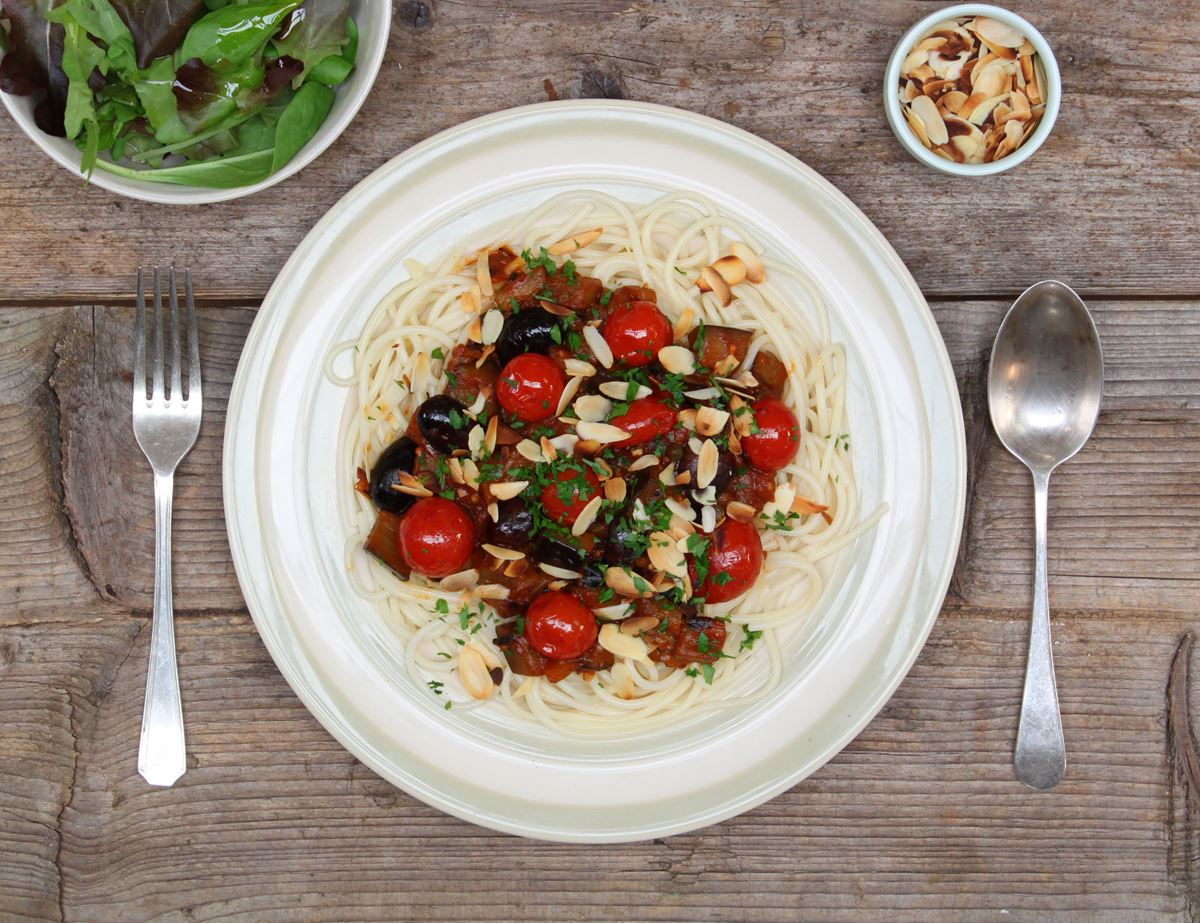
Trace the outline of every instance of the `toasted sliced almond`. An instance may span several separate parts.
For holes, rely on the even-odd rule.
[[[519,560],[525,557],[524,553],[519,551],[488,543],[481,544],[483,550],[499,560],[508,561],[514,561]]]
[[[575,413],[580,421],[596,423],[603,422],[607,417],[613,406],[611,400],[601,395],[589,394],[578,398],[572,406]]]
[[[619,621],[627,617],[632,611],[632,604],[623,601],[616,604],[598,608],[592,610],[598,619],[609,621]]]
[[[936,49],[929,54],[928,67],[934,75],[945,80],[955,81],[959,79],[970,56],[970,51],[963,51],[954,55],[947,55]],[[918,75],[915,71],[913,76]]]
[[[694,317],[694,311],[690,308],[685,308],[681,313],[679,317],[674,324],[672,330],[673,342],[676,342],[684,338],[687,333],[692,329],[692,324]]]
[[[716,260],[711,266],[724,280],[730,287],[747,280],[747,266],[737,255],[727,255]]]
[[[470,315],[478,315],[481,306],[477,297],[473,289],[461,293],[458,300],[460,310],[464,313]]]
[[[637,616],[623,621],[620,625],[620,629],[623,634],[638,636],[644,632],[649,631],[657,627],[660,621],[652,616]]]
[[[493,522],[499,522],[499,513],[498,504],[494,501],[487,504],[487,510],[489,517]]]
[[[609,566],[605,572],[605,581],[608,586],[620,595],[633,598],[637,597],[648,598],[654,595],[654,590],[648,580],[621,567]]]
[[[649,387],[634,383],[630,397],[631,383],[622,381],[611,381],[599,384],[599,391],[609,397],[619,401],[631,401],[649,396],[652,392]]]
[[[461,651],[458,660],[458,674],[460,682],[468,695],[477,700],[488,699],[492,694],[495,687],[486,664],[478,650],[470,646],[466,646]]]
[[[565,411],[578,392],[584,379],[580,377],[572,377],[567,382],[560,397],[556,411],[556,416],[561,416]]]
[[[1015,49],[1021,47],[1025,41],[1025,36],[1018,30],[998,20],[983,16],[977,16],[966,27],[990,45]]]
[[[608,423],[592,422],[581,420],[576,427],[577,432],[581,440],[592,441],[602,444],[620,443],[629,437],[629,433]]]
[[[546,461],[551,462],[556,460],[559,453],[557,449],[546,436],[540,437],[539,446]]]
[[[721,396],[721,390],[716,387],[707,387],[683,392],[684,396],[697,401],[711,401]]]
[[[677,415],[678,420],[686,429],[694,431],[696,428],[696,423],[697,411],[692,408],[686,408],[679,411]]]
[[[548,440],[550,446],[554,449],[556,454],[563,454],[570,455],[574,453],[575,448],[579,441],[579,437],[573,433],[563,433]],[[545,448],[543,445],[543,450],[545,453]]]
[[[575,448],[575,454],[587,457],[592,457],[598,454],[604,447],[605,444],[593,439],[579,439]]]
[[[700,278],[697,284],[702,292],[713,292],[722,306],[728,306],[732,301],[732,291],[727,283],[718,271],[711,266],[706,266],[701,272]]]
[[[939,112],[944,118],[947,114],[958,115],[962,107],[968,99],[968,95],[961,91],[955,90],[944,94],[937,101],[937,107]]]
[[[694,534],[695,529],[692,523],[673,513],[670,520],[669,533],[678,541],[685,541],[688,535]]]
[[[717,523],[717,512],[715,506],[705,506],[701,512],[700,523],[702,531],[706,533],[711,533],[715,530]]]
[[[649,663],[649,649],[642,639],[622,633],[618,625],[614,623],[608,623],[601,627],[598,638],[599,644],[615,656],[634,660]]]
[[[474,592],[480,599],[491,600],[503,600],[508,599],[511,590],[505,586],[497,584],[483,584],[475,588]]]
[[[591,363],[575,358],[568,358],[564,363],[564,367],[568,376],[577,377],[590,377],[596,375],[596,369]]]
[[[676,545],[676,541],[668,532],[654,532],[648,538],[649,544],[646,553],[652,567],[659,572],[681,577],[687,573],[685,557]]]
[[[487,399],[486,395],[481,391],[472,403],[470,407],[467,408],[467,412],[473,419],[477,418],[478,414],[485,408]]]
[[[448,468],[451,478],[455,483],[465,485],[467,482],[464,473],[461,459],[452,456],[448,461]]]
[[[945,123],[934,102],[926,96],[919,96],[912,102],[911,107],[914,114],[923,122],[928,140],[933,144],[943,144],[947,142],[948,136]]]
[[[604,498],[597,494],[581,510],[571,528],[572,535],[578,537],[583,535],[593,524],[601,508]]]
[[[485,432],[483,426],[475,425],[470,430],[468,434],[468,447],[470,454],[474,457],[479,457],[484,446]]]
[[[694,353],[686,347],[672,345],[660,349],[658,353],[658,359],[666,371],[673,374],[686,375],[694,373],[696,366]]]
[[[511,561],[504,567],[504,572],[507,576],[515,578],[521,576],[529,569],[530,563],[528,559],[523,557],[523,558]]]
[[[586,343],[599,363],[606,369],[612,367],[614,359],[611,349],[598,328],[589,325],[584,327],[583,336]]]
[[[496,482],[491,484],[489,489],[492,496],[498,500],[509,500],[518,496],[529,486],[529,482],[525,480],[517,480],[506,482]]]
[[[399,482],[399,486],[393,488],[396,492],[412,496],[421,498],[433,496],[433,493],[423,484],[410,474],[406,473],[401,473],[398,478]]]
[[[487,454],[492,454],[496,446],[498,435],[499,416],[492,416],[489,420],[485,434],[483,446]]]
[[[553,244],[547,248],[548,252],[553,255],[562,255],[574,252],[587,246],[599,238],[603,232],[603,227],[597,227],[578,232]]]
[[[476,316],[469,326],[467,332],[467,337],[471,342],[482,343],[482,322],[480,317]]]
[[[576,580],[581,578],[582,574],[579,572],[544,563],[539,563],[538,568],[548,575],[554,577],[565,580]]]
[[[908,53],[901,65],[901,75],[906,76],[910,75],[917,69],[928,62],[929,54],[929,49],[923,49],[918,47]]]
[[[690,504],[683,503],[673,497],[668,497],[665,501],[665,505],[672,513],[689,522],[694,522],[696,519],[696,513]]]
[[[604,482],[604,495],[607,500],[615,502],[622,502],[626,499],[627,491],[627,483],[624,478],[620,477],[610,478]]]
[[[515,449],[524,458],[535,463],[541,463],[547,460],[539,444],[529,439],[524,439],[516,444]]]
[[[478,570],[469,569],[448,575],[440,580],[438,584],[439,589],[448,592],[456,592],[470,589],[477,584],[479,577]]]
[[[755,519],[756,511],[754,507],[739,501],[732,501],[726,505],[726,515],[730,518],[740,522],[751,522]]]
[[[712,483],[718,472],[719,464],[719,451],[712,439],[705,439],[697,458],[697,467],[696,486],[701,489],[708,488]]]
[[[479,357],[475,363],[475,367],[478,369],[484,365],[495,351],[495,347],[492,343],[483,348]]]
[[[658,478],[663,485],[667,486],[672,486],[677,483],[676,468],[675,463],[671,462],[664,467],[659,473]]]
[[[496,343],[503,327],[504,321],[504,316],[498,309],[492,308],[484,315],[481,327],[482,344],[487,345]]]
[[[632,700],[635,690],[633,679],[627,665],[619,662],[614,665],[610,671],[609,691],[618,698],[627,701]]]
[[[740,241],[734,241],[730,246],[731,253],[743,262],[746,273],[746,280],[754,284],[761,284],[765,279],[765,269],[758,254],[748,245]]]
[[[729,419],[729,412],[709,406],[703,406],[696,411],[696,433],[707,437],[716,435],[724,429]]]
[[[732,395],[729,405],[732,423],[734,428],[739,435],[744,437],[750,435],[754,426],[754,420],[753,413],[746,401],[738,395]]]
[[[790,511],[799,515],[820,514],[828,523],[832,523],[832,517],[828,515],[828,511],[829,507],[803,497],[796,497],[792,502],[790,506]]]
[[[629,464],[627,471],[631,473],[653,467],[659,464],[659,458],[651,454],[646,454],[637,458]]]
[[[486,248],[477,253],[474,259],[476,266],[476,281],[484,298],[489,300],[495,295],[489,265],[488,252]]]
[[[911,106],[904,106],[902,111],[907,122],[920,142],[926,147],[930,147],[931,145],[923,120],[913,112]]]

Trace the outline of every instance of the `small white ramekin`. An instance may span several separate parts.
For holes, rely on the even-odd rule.
[[[30,97],[18,97],[0,93],[0,99],[21,129],[43,152],[74,174],[75,181],[90,184],[130,198],[156,203],[191,205],[218,202],[244,197],[276,184],[300,171],[328,148],[351,122],[367,97],[380,69],[390,32],[392,0],[351,0],[351,13],[359,30],[358,52],[354,70],[343,84],[335,88],[336,97],[331,111],[312,139],[280,170],[257,183],[229,189],[218,189],[149,182],[94,170],[89,181],[80,173],[81,153],[73,141],[45,134],[36,125],[33,115],[34,105]]]
[[[1002,8],[985,4],[966,3],[939,9],[919,21],[908,30],[897,44],[890,58],[884,75],[883,94],[886,117],[897,139],[914,158],[934,169],[957,176],[980,176],[998,173],[1015,167],[1030,157],[1042,144],[1051,132],[1059,110],[1061,95],[1061,76],[1056,59],[1049,45],[1039,31],[1023,18]],[[944,20],[980,15],[995,19],[1021,31],[1035,48],[1041,63],[1046,80],[1044,113],[1037,127],[1027,141],[1013,153],[993,162],[981,164],[962,164],[947,160],[924,146],[907,123],[902,112],[898,94],[900,69],[907,54],[936,24]]]

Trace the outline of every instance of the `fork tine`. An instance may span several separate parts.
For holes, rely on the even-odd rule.
[[[153,392],[152,399],[157,402],[161,402],[164,397],[164,368],[162,300],[162,291],[160,273],[157,265],[154,270],[154,288],[153,311],[154,339],[154,364],[152,369],[153,381]]]
[[[137,273],[136,315],[135,320],[134,343],[135,350],[133,376],[133,393],[135,404],[139,401],[144,403],[146,398],[145,354],[146,344],[145,305],[143,278],[143,270],[139,267]]]
[[[180,326],[179,321],[179,305],[175,269],[173,264],[169,271],[169,294],[171,365],[171,382],[170,399],[172,403],[182,403]]]
[[[190,271],[190,267],[184,269],[186,318],[189,356],[189,377],[188,402],[196,401],[198,404],[202,398],[200,354],[199,356],[197,322]]]

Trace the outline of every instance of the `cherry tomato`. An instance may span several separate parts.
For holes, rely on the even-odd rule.
[[[591,470],[585,467],[582,471],[571,469],[563,469],[556,474],[556,483],[547,484],[541,491],[540,500],[548,515],[561,525],[571,526],[588,502],[599,493],[600,487],[599,480]],[[564,485],[560,495],[559,488],[560,484]],[[563,494],[568,498],[564,501]]]
[[[677,413],[657,396],[653,395],[632,401],[627,412],[610,420],[610,424],[629,433],[628,438],[614,444],[618,446],[627,446],[645,443],[670,431],[677,423]]]
[[[496,386],[496,396],[504,410],[526,422],[535,422],[554,415],[565,384],[563,373],[551,359],[538,353],[526,353],[515,357],[504,366]]]
[[[612,311],[603,325],[602,333],[612,351],[615,360],[622,362],[629,366],[643,366],[654,360],[660,350],[671,343],[672,338],[671,325],[653,303],[648,301],[633,301]]]
[[[706,553],[708,568],[707,577],[695,592],[709,603],[724,602],[740,596],[752,586],[762,569],[763,559],[762,545],[757,531],[752,524],[727,518],[715,531],[710,538]],[[697,577],[694,561],[690,566],[693,583]]]
[[[763,398],[753,404],[752,409],[757,431],[741,439],[742,450],[753,466],[763,471],[774,471],[783,468],[795,458],[800,444],[801,432],[799,423],[793,412],[779,400],[772,398]]]
[[[428,577],[440,578],[462,570],[471,556],[475,546],[475,532],[473,524],[467,513],[456,503],[440,497],[429,497],[418,500],[404,515],[398,530],[398,541],[401,554],[412,570]]]
[[[570,660],[581,656],[593,646],[597,637],[597,627],[594,615],[580,600],[570,593],[558,591],[545,591],[530,604],[525,615],[525,636],[538,651],[548,657],[558,660]]]

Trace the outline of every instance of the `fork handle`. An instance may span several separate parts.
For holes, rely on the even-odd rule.
[[[171,531],[173,500],[173,473],[155,472],[156,545],[153,618],[138,764],[139,774],[151,785],[170,786],[184,773],[186,766],[185,744],[174,636],[171,561]]]

